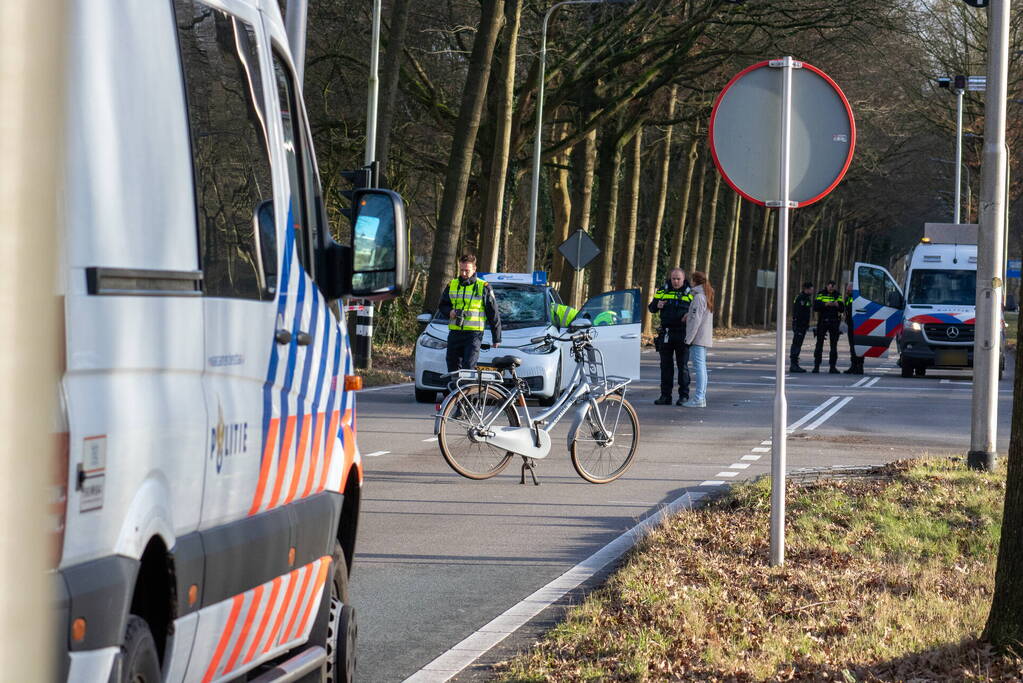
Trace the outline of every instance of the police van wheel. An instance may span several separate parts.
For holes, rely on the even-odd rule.
[[[904,378],[909,378],[913,376],[914,369],[912,364],[904,358],[901,362],[901,376]]]
[[[349,683],[353,682],[356,665],[356,649],[357,627],[354,610],[348,601],[348,570],[344,554],[339,543],[335,542],[333,557],[333,568],[329,598],[330,602],[325,647],[327,654],[327,659],[324,665],[322,680],[328,683]]]
[[[139,616],[130,615],[126,626],[124,643],[121,649],[122,670],[121,683],[159,683],[162,679],[161,669],[155,643],[147,622]]]
[[[437,392],[433,390],[423,390],[416,388],[414,391],[416,403],[435,403]]]

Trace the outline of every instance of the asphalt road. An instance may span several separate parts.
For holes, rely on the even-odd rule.
[[[586,483],[573,471],[565,444],[566,425],[555,428],[553,454],[537,466],[541,486],[519,485],[519,467],[514,460],[500,476],[484,481],[465,480],[447,467],[432,436],[433,406],[414,403],[411,385],[364,392],[359,397],[358,437],[365,464],[364,495],[351,590],[359,621],[358,679],[362,681],[400,681],[414,674],[485,624],[587,558],[660,507],[686,494],[713,491],[723,482],[748,479],[768,472],[774,390],[774,335],[761,335],[738,340],[719,340],[711,351],[707,409],[652,405],[659,392],[658,357],[652,352],[643,353],[642,377],[627,394],[640,415],[641,443],[635,464],[620,480],[604,486]],[[922,378],[902,379],[893,357],[867,360],[865,376],[796,374],[788,382],[789,425],[798,424],[788,440],[788,468],[881,463],[922,454],[966,454],[970,440],[972,378],[969,372],[943,371]],[[1011,358],[1000,386],[998,448],[1003,455],[1007,447],[1012,385]],[[838,367],[849,365],[844,354]]]

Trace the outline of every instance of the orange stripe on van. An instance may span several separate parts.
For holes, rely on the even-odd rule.
[[[307,497],[312,491],[313,485],[316,480],[317,466],[325,459],[321,457],[321,448],[323,444],[322,436],[323,434],[323,422],[327,413],[321,412],[316,415],[316,421],[314,431],[313,443],[311,451],[312,457],[305,487],[302,494],[303,498]]]
[[[232,653],[224,669],[225,674],[233,670],[242,650],[256,615],[260,607],[264,588],[262,585],[256,587],[253,594],[253,601],[249,608],[239,637]]]
[[[332,563],[332,559],[329,555],[320,559],[320,565],[315,584],[309,599],[305,607],[303,615],[296,627],[296,630],[290,635],[292,640],[306,632],[308,627],[308,623],[312,615],[314,606],[318,604],[317,597],[322,591]]]
[[[289,585],[276,620],[263,650],[264,653],[268,652],[276,643],[281,626],[290,606],[295,587],[297,582],[298,573],[304,569],[298,569],[289,573]]]
[[[324,490],[329,473],[332,459],[333,451],[338,435],[338,424],[340,415],[340,411],[333,411],[331,415],[330,421],[327,433],[325,448],[324,467],[317,488],[318,492]]]
[[[277,474],[270,502],[267,509],[271,509],[277,506],[280,499],[280,495],[284,480],[287,473],[292,441],[293,440],[296,420],[296,416],[289,416],[287,420],[280,452]]]
[[[252,642],[250,648],[243,661],[243,665],[249,663],[253,658],[263,637],[267,626],[272,615],[273,610],[282,582],[282,577],[278,577],[273,580],[272,585],[271,592],[266,609],[262,618],[256,635]]]
[[[257,487],[249,514],[252,515],[259,511],[272,461],[280,422],[279,418],[273,418],[269,423]]]
[[[306,414],[303,419],[299,440],[296,466],[291,481],[288,494],[283,504],[291,503],[294,499],[297,492],[300,479],[302,478],[303,468],[310,429],[312,414]],[[309,461],[313,462],[311,456]]]
[[[203,683],[208,683],[213,679],[221,659],[229,641],[238,617],[244,599],[244,595],[237,595],[232,599],[233,604],[225,627],[222,633],[213,657],[203,679]]]
[[[290,640],[289,635],[293,629],[299,613],[302,612],[305,602],[305,593],[311,577],[314,572],[315,563],[312,563],[304,568],[304,574],[301,586],[298,593],[295,597],[295,604],[289,610],[290,614],[290,618],[287,625],[281,633],[279,644],[285,643]]]

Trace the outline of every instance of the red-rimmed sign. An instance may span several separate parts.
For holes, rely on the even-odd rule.
[[[714,161],[726,182],[743,197],[761,205],[779,201],[779,170],[781,161],[781,128],[783,101],[783,71],[774,60],[754,64],[734,76],[717,97],[711,115],[709,136]],[[838,85],[820,69],[804,62],[793,62],[791,93],[791,135],[789,167],[790,178],[789,201],[800,207],[815,203],[833,190],[842,179],[851,162],[855,145],[855,123],[850,105]]]

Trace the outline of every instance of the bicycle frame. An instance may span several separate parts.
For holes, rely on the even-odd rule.
[[[589,411],[595,416],[602,437],[612,441],[620,414],[616,416],[614,425],[609,431],[604,422],[597,404],[598,399],[617,391],[624,394],[630,379],[600,377],[596,369],[604,365],[599,350],[592,347],[584,348],[590,357],[584,362],[577,363],[568,388],[551,407],[531,417],[521,389],[517,384],[510,392],[499,380],[483,379],[484,371],[474,371],[474,382],[482,386],[492,386],[505,395],[500,405],[496,405],[488,419],[474,406],[469,407],[482,422],[477,428],[480,440],[529,458],[542,459],[550,453],[551,441],[549,433],[578,402],[568,436],[568,446],[572,444]],[[494,421],[518,398],[527,422],[525,426],[492,428]],[[435,419],[435,434],[439,434],[445,407],[466,387],[456,382],[457,390],[446,398]],[[590,376],[584,379],[584,373]]]

